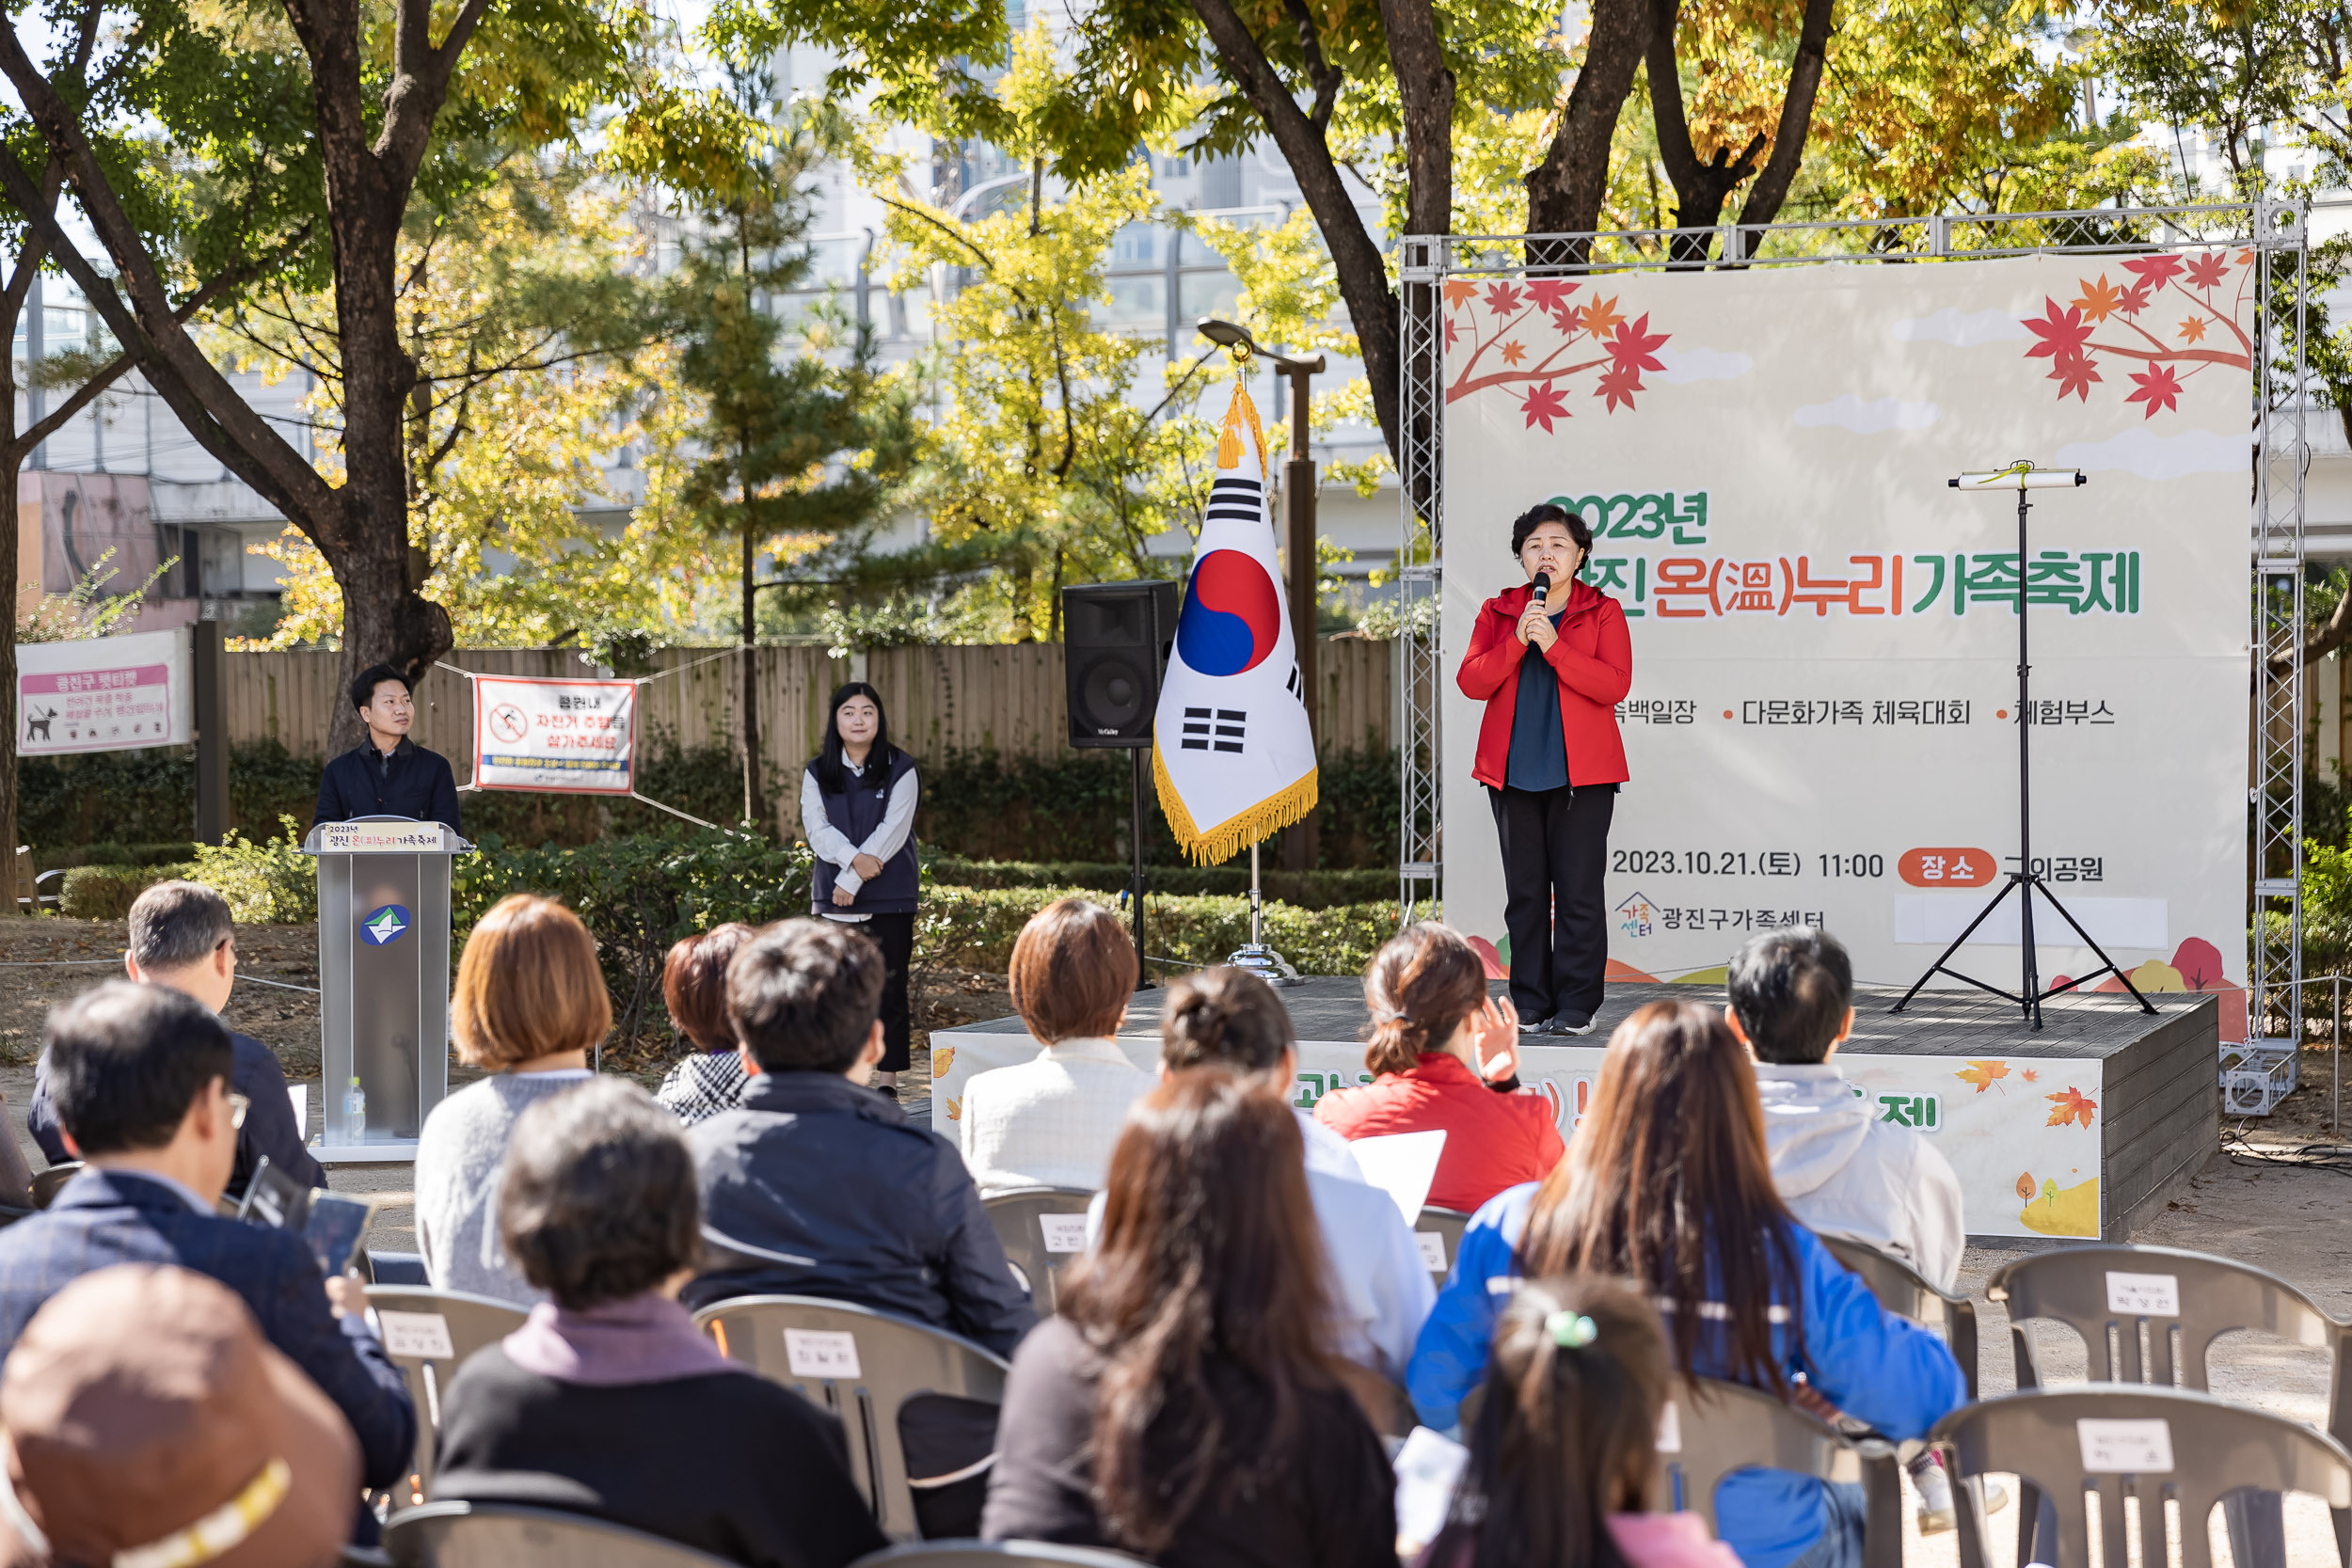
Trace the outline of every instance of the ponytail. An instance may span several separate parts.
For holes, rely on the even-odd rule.
[[[1421,1054],[1443,1050],[1462,1022],[1486,1002],[1485,962],[1457,932],[1432,921],[1412,926],[1385,943],[1363,974],[1363,994],[1371,1018],[1366,1037],[1366,1069],[1375,1074],[1400,1073],[1414,1068]]]

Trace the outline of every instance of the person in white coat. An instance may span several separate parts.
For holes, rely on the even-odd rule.
[[[1748,942],[1728,966],[1726,1021],[1752,1053],[1775,1188],[1798,1221],[1818,1234],[1849,1238],[1901,1259],[1930,1283],[1948,1291],[1956,1283],[1966,1243],[1958,1179],[1945,1158],[1919,1132],[1883,1118],[1878,1103],[1859,1092],[1831,1059],[1853,1027],[1851,964],[1843,944],[1817,927],[1796,927],[1758,935]],[[1950,1530],[1955,1523],[1948,1481],[1925,1454],[1911,1469],[1921,1495],[1919,1525],[1923,1534]]]

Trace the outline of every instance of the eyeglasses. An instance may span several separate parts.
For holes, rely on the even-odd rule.
[[[232,1129],[241,1131],[251,1103],[249,1098],[241,1094],[231,1093],[228,1096]]]

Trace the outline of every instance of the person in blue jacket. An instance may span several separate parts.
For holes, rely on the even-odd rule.
[[[1641,1007],[1613,1035],[1592,1101],[1564,1158],[1548,1178],[1497,1194],[1469,1222],[1454,1270],[1420,1336],[1406,1382],[1421,1422],[1443,1433],[1458,1427],[1460,1402],[1483,1379],[1494,1328],[1520,1279],[1570,1273],[1630,1276],[1656,1294],[1681,1373],[1739,1382],[1815,1406],[1823,1402],[1896,1440],[1917,1439],[1966,1398],[1961,1369],[1941,1338],[1882,1309],[1866,1286],[1788,1213],[1773,1186],[1751,1061],[1713,1007],[1663,1001]],[[1757,1468],[1726,1477],[1716,1494],[1719,1534],[1748,1568],[1859,1568],[1864,1512],[1862,1487]]]

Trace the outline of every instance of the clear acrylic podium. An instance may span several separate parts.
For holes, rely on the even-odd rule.
[[[322,1163],[412,1163],[423,1117],[447,1095],[451,915],[451,857],[474,847],[443,824],[379,816],[313,826],[302,849],[317,859],[318,922],[321,986],[323,1135],[313,1152]],[[349,1113],[355,1077],[364,1100],[358,1119]]]

